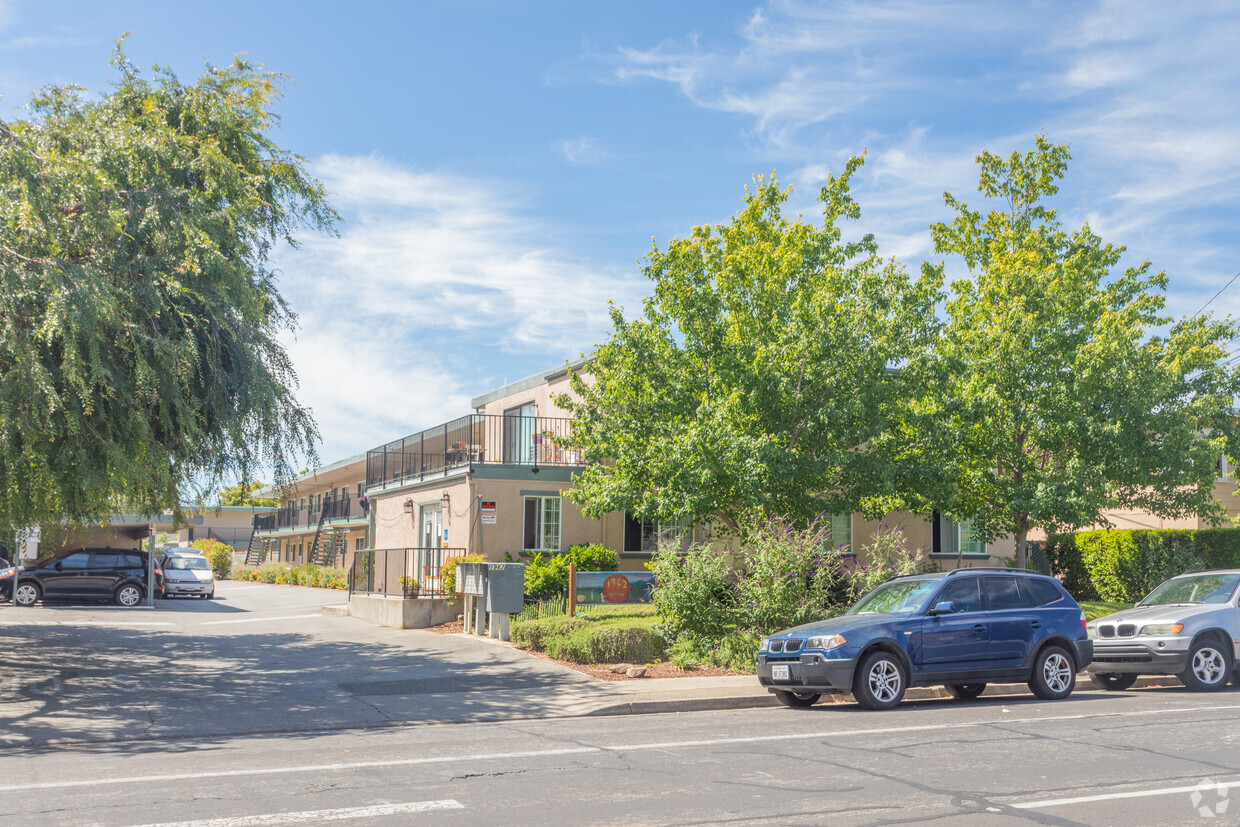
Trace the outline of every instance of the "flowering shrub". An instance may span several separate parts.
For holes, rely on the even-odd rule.
[[[771,518],[760,525],[747,543],[741,576],[738,582],[736,613],[737,626],[740,630],[764,634],[831,616],[837,613],[849,590],[847,584],[850,572],[845,564],[846,550],[830,546],[830,527],[815,521],[806,529],[798,529],[787,519]]]
[[[921,549],[911,549],[901,526],[890,527],[882,522],[869,544],[862,547],[867,561],[864,565],[854,560],[850,574],[851,586],[850,598],[854,600],[894,577],[914,574],[921,570],[925,559]]]
[[[775,517],[762,521],[748,538],[740,558],[702,544],[663,544],[650,565],[659,583],[653,596],[663,632],[670,643],[668,656],[684,669],[699,664],[752,672],[759,639],[765,634],[836,615],[857,597],[893,577],[917,572],[923,560],[920,550],[911,550],[900,527],[881,526],[872,541],[862,549],[866,562],[861,564],[843,547],[832,547],[828,526],[816,520],[803,529],[786,519]]]
[[[279,563],[269,562],[257,568],[238,567],[233,578],[239,580],[281,585],[291,585],[344,590],[348,588],[346,571],[342,568],[331,568],[310,564],[294,567]]]

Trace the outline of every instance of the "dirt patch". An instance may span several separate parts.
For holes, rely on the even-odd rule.
[[[610,671],[611,664],[581,664],[552,658],[545,653],[521,649],[527,654],[543,660],[553,662],[565,667],[604,681],[624,681],[643,680],[655,678],[673,678],[712,677],[748,674],[716,668],[699,666],[688,670],[681,670],[668,661],[654,664],[635,664],[646,667],[646,674],[639,678],[629,678],[625,673],[615,673]]]
[[[462,634],[465,630],[465,626],[463,620],[457,620],[435,626],[425,627],[420,631],[427,631],[442,634]]]

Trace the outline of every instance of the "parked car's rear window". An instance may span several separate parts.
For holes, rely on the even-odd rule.
[[[178,570],[209,570],[210,566],[206,559],[201,557],[168,557],[165,562],[165,567],[169,569]]]
[[[133,554],[126,554],[124,557],[124,563],[126,567],[133,568],[145,568],[145,562],[141,556]]]
[[[92,568],[105,569],[112,569],[119,568],[122,564],[122,559],[121,555],[114,553],[95,553],[92,562]]]
[[[989,610],[994,611],[1022,608],[1022,597],[1015,577],[1005,576],[990,576],[982,579],[987,598],[987,605]]]
[[[1063,599],[1063,595],[1057,587],[1049,581],[1037,578],[1028,577],[1019,579],[1021,585],[1028,593],[1033,607],[1048,605]]]

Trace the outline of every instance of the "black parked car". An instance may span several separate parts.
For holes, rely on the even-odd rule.
[[[17,605],[29,606],[40,600],[77,599],[103,599],[115,601],[119,605],[129,607],[138,606],[147,594],[147,552],[131,549],[93,548],[68,552],[21,571],[19,584],[16,591]],[[0,570],[0,594],[7,597],[12,593],[14,569]],[[162,572],[156,568],[156,594],[162,594]]]

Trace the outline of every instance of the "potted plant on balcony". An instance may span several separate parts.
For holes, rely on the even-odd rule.
[[[402,576],[399,581],[403,589],[404,598],[416,598],[420,595],[421,583],[417,579],[411,576]]]

